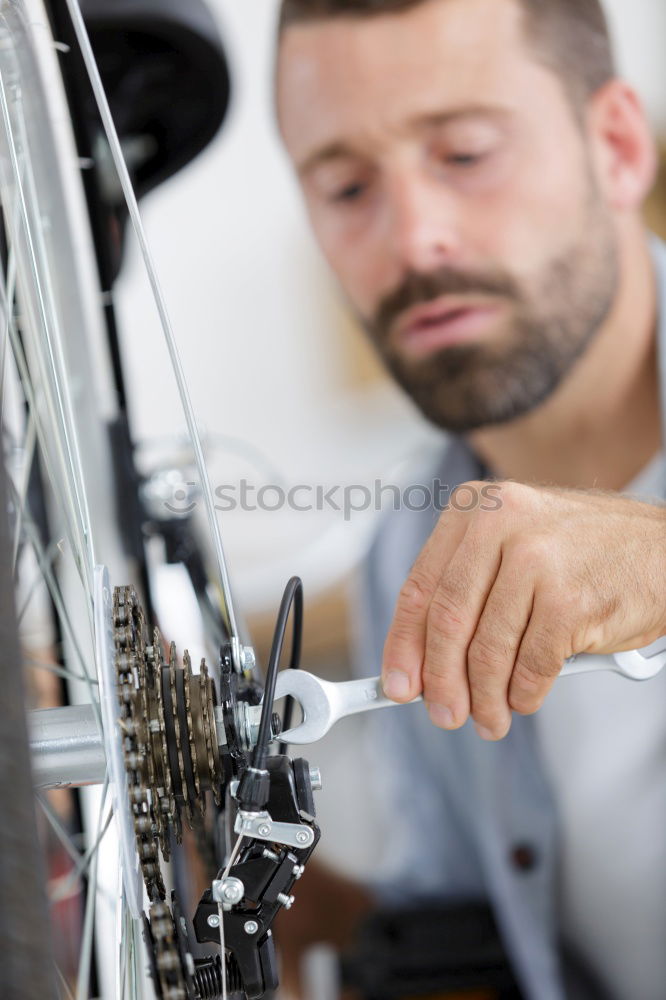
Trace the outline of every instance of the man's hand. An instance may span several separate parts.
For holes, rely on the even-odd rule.
[[[445,729],[458,729],[471,714],[483,739],[501,739],[511,726],[511,710],[526,715],[538,710],[567,658],[578,653],[612,653],[644,647],[666,633],[666,510],[611,494],[530,487],[512,482],[494,485],[488,500],[488,483],[469,483],[455,491],[460,502],[446,509],[413,567],[401,591],[385,647],[382,672],[385,694],[397,701],[408,701],[422,692],[433,723]],[[461,510],[473,495],[479,499],[471,511]]]

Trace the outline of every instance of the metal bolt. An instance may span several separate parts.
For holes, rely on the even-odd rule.
[[[295,900],[295,896],[288,896],[284,893],[279,893],[276,898],[279,903],[287,910],[291,909]]]
[[[296,841],[301,844],[308,844],[311,839],[311,833],[304,831],[299,831],[296,835]]]
[[[207,924],[212,928],[218,928],[220,924],[220,920],[219,915],[215,914],[210,914],[207,919]]]
[[[253,935],[257,933],[259,926],[257,922],[253,920],[247,920],[244,925],[244,929],[245,933],[249,935]]]
[[[273,738],[277,737],[281,734],[282,730],[282,721],[280,715],[277,713],[272,713],[271,720],[271,731]]]
[[[292,870],[292,874],[296,880],[301,878],[305,870],[305,865],[295,865]]]
[[[321,772],[318,767],[311,767],[309,773],[311,786],[313,791],[321,790],[323,786]]]
[[[222,902],[225,909],[240,902],[243,898],[245,893],[245,888],[242,881],[233,877],[229,877],[223,881],[214,880],[213,887],[213,898],[217,901]]]
[[[278,855],[267,848],[263,850],[262,855],[265,858],[278,863],[280,859]]]
[[[241,665],[243,670],[252,672],[256,665],[256,657],[253,648],[250,646],[242,646],[240,652]]]
[[[271,825],[268,823],[263,823],[257,827],[257,834],[261,837],[266,837],[270,835],[271,831]]]

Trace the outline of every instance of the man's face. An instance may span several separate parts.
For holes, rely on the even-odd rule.
[[[617,248],[611,217],[598,189],[586,139],[559,78],[540,64],[524,35],[521,10],[515,0],[429,0],[401,14],[322,21],[289,27],[281,43],[278,68],[278,113],[284,140],[298,173],[317,240],[391,373],[434,423],[461,432],[519,417],[546,399],[570,369],[612,308],[617,280]]]

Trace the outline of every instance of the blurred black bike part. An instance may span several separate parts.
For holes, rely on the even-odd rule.
[[[353,990],[365,1000],[405,1000],[409,998],[437,998],[473,996],[477,1000],[521,1000],[521,994],[504,950],[492,912],[486,904],[471,902],[388,909],[372,913],[361,926],[353,946],[341,957],[341,978],[345,987]]]

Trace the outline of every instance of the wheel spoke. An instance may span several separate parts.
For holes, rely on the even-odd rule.
[[[71,519],[83,527],[82,537],[81,567],[91,587],[91,575],[94,562],[89,515],[82,487],[81,460],[74,432],[73,408],[67,387],[66,370],[61,350],[56,309],[48,276],[48,268],[43,266],[45,256],[40,225],[32,225],[28,201],[39,219],[39,210],[30,163],[27,157],[21,163],[5,86],[0,74],[0,110],[7,135],[9,155],[14,172],[17,202],[23,227],[23,237],[33,277],[38,317],[37,327],[41,332],[52,378],[46,382],[51,391],[43,395],[51,410],[49,418],[61,433],[53,438],[59,447],[62,443],[61,466],[70,494],[70,516],[73,509],[78,517]],[[27,148],[22,112],[16,101],[20,148]],[[25,188],[22,168],[25,168]]]
[[[54,966],[60,985],[64,988],[66,1000],[75,1000],[73,993],[67,981],[58,964],[54,962]]]
[[[94,687],[99,685],[99,681],[94,678],[88,678],[84,675],[75,673],[67,669],[46,661],[36,659],[32,657],[24,657],[23,662],[25,666],[40,670],[44,670],[64,679],[77,682],[91,683]]]
[[[17,505],[12,556],[12,568],[15,573],[20,545],[22,524],[33,461],[35,453],[36,437],[36,426],[33,414],[30,410],[23,447],[23,477],[21,485],[17,490]]]
[[[70,895],[72,890],[81,877],[85,874],[109,827],[113,814],[112,808],[110,808],[100,832],[92,845],[87,849],[83,855],[79,855],[79,859],[74,869],[58,880],[57,887],[54,887],[50,894],[51,903],[58,902]]]
[[[7,266],[7,278],[0,281],[0,307],[4,311],[5,324],[2,341],[2,354],[0,374],[0,420],[0,426],[3,422],[5,398],[5,383],[9,353],[9,328],[13,323],[13,307],[16,278],[16,262],[13,245],[9,247]],[[3,274],[0,270],[0,278]]]
[[[47,819],[58,839],[74,863],[78,863],[81,856],[79,849],[74,844],[71,837],[61,823],[57,815],[48,801],[43,795],[37,792],[36,797]]]
[[[34,551],[41,569],[51,597],[67,636],[74,650],[86,682],[95,714],[100,727],[102,726],[99,704],[93,685],[93,680],[68,613],[56,578],[51,565],[51,560],[43,548],[34,523],[27,517],[24,522],[26,532]]]
[[[18,332],[12,323],[10,330],[14,360],[17,367],[22,389],[31,414],[34,416],[40,447],[40,454],[43,460],[48,479],[57,500],[60,509],[65,515],[65,523],[68,536],[73,551],[76,555],[76,563],[81,573],[80,541],[73,529],[71,517],[66,515],[70,507],[60,477],[56,473],[49,445],[49,433],[43,422],[30,375],[29,369]],[[85,580],[82,574],[82,581],[85,585]]]
[[[98,861],[99,855],[95,851],[90,866],[81,947],[80,951],[79,968],[77,983],[76,1000],[87,1000],[91,967],[95,911],[97,892]],[[103,788],[98,819],[96,841],[100,838],[103,822],[103,809],[108,788],[108,775]]]
[[[50,569],[58,551],[58,543],[54,541],[50,543],[47,549],[42,551],[41,557],[34,553],[38,560],[38,565],[36,571],[23,599],[21,606],[17,610],[17,621],[19,626],[22,624],[34,596],[40,584],[44,582],[44,572],[47,567]]]

